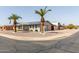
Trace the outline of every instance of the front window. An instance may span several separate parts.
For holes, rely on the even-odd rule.
[[[31,24],[29,27],[31,28]]]
[[[19,26],[17,27],[20,29],[23,27]]]
[[[37,25],[35,25],[35,28],[37,28]]]

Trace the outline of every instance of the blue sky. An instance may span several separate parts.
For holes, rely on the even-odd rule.
[[[20,21],[25,22],[36,21],[40,21],[40,16],[36,14],[35,15],[35,10],[39,10],[40,8],[44,8],[44,6],[14,6],[16,7],[10,6],[3,6],[1,7],[0,5],[0,25],[5,25],[9,24],[9,22],[8,17],[13,13],[14,13],[22,17],[22,21],[20,18],[19,21],[22,22]],[[48,20],[52,22],[60,22],[66,24],[72,24],[70,23],[79,25],[79,7],[75,6],[74,7],[72,6],[48,6],[48,10],[49,9],[53,10],[49,12],[45,15],[45,20]]]

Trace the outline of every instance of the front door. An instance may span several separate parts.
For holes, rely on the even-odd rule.
[[[51,26],[51,30],[54,30],[54,26]]]

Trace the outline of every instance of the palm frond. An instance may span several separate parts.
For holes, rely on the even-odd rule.
[[[9,20],[13,19],[17,19],[16,20],[20,18],[21,19],[23,18],[15,14],[13,14],[9,17],[8,18]]]
[[[45,14],[50,11],[53,11],[50,9],[48,10],[47,11],[46,9]]]
[[[47,6],[43,9],[46,10]]]
[[[15,17],[18,19],[22,19],[23,18],[19,16]]]
[[[41,16],[42,13],[39,11],[35,10],[35,13]]]
[[[9,24],[10,22],[11,24],[11,20],[18,20],[20,18],[21,19],[23,18],[15,14],[12,14],[12,15],[7,18],[10,20]]]
[[[10,25],[11,21],[11,19],[9,23]]]
[[[46,14],[47,5],[44,9],[44,13]]]
[[[45,16],[43,15],[45,14],[43,9],[40,9],[41,15],[41,16]]]
[[[47,10],[47,7],[43,8],[45,9],[40,9],[38,12],[36,9],[35,13],[38,14],[43,17],[48,11],[50,11],[52,10],[50,9]]]
[[[8,17],[9,20],[13,19],[12,18],[12,16]]]

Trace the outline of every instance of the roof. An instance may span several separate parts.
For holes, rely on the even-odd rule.
[[[40,22],[20,22],[19,24],[31,25],[36,24],[40,24]]]
[[[55,22],[51,24],[54,24],[52,25],[58,26],[62,26],[64,25],[58,22]],[[59,23],[59,24],[58,25],[58,23]]]
[[[35,21],[37,22],[21,22],[17,25],[21,24],[30,25],[35,25],[33,24],[38,25],[40,24],[40,21]],[[44,21],[50,23],[51,24],[53,23],[48,22],[50,21]]]
[[[54,25],[58,26],[58,23],[51,23]]]

